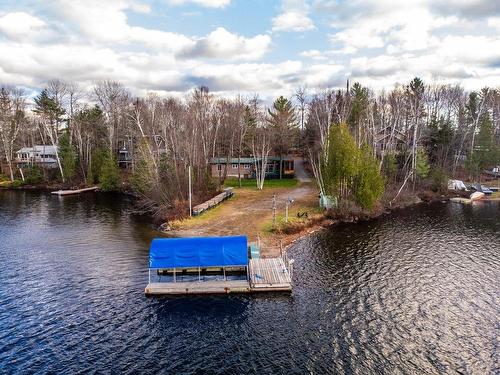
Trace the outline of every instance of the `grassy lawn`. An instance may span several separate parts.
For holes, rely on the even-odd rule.
[[[289,188],[297,186],[299,180],[295,179],[289,179],[266,179],[264,182],[264,188]],[[248,188],[256,188],[256,179],[241,179],[241,187]],[[229,187],[239,187],[238,178],[227,178],[225,181],[224,186]]]

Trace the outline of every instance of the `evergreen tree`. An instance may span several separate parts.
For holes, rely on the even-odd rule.
[[[377,159],[373,156],[373,150],[367,146],[361,147],[356,179],[355,196],[356,203],[363,208],[368,209],[372,209],[384,192],[384,181],[379,171],[378,163]]]
[[[347,122],[351,130],[356,136],[357,144],[360,144],[363,138],[363,134],[362,126],[366,121],[366,116],[369,105],[369,92],[367,88],[362,86],[357,82],[351,87],[350,94],[352,98],[352,104],[350,114]]]
[[[117,163],[114,157],[108,153],[107,153],[101,167],[99,178],[101,185],[101,189],[106,192],[112,191],[116,191],[119,189],[120,181],[119,169],[118,168]]]
[[[489,114],[487,112],[481,116],[479,132],[477,136],[477,141],[476,146],[474,151],[477,155],[477,159],[479,163],[479,167],[483,169],[492,164],[498,163],[498,150],[499,146],[495,142],[495,130]]]
[[[325,190],[328,194],[338,197],[339,201],[348,197],[351,193],[352,187],[357,170],[359,151],[345,123],[339,125],[332,125],[330,129],[328,141],[328,147],[325,160],[322,163],[323,169],[322,173],[324,178]]]
[[[43,128],[46,134],[49,138],[52,144],[56,149],[55,153],[62,180],[65,183],[65,176],[59,153],[59,125],[65,112],[65,111],[55,99],[49,96],[48,92],[44,89],[34,100],[36,105],[34,111],[36,113],[43,119]]]
[[[346,124],[331,125],[328,141],[328,147],[325,159],[322,163],[323,170],[322,171],[325,187],[327,194],[338,198],[339,203],[347,199],[353,198],[358,205],[363,208],[371,209],[382,195],[384,190],[384,181],[380,174],[378,161],[373,155],[373,150],[368,146],[358,148]]]
[[[59,155],[60,155],[63,172],[66,179],[71,180],[75,174],[77,161],[76,152],[74,146],[70,143],[69,134],[66,130],[59,139]]]
[[[426,178],[429,174],[430,168],[427,154],[424,149],[421,148],[417,150],[416,157],[416,161],[415,172],[417,176],[418,177],[422,178]]]
[[[283,162],[283,156],[289,153],[292,148],[295,144],[298,133],[298,125],[295,111],[291,101],[281,96],[274,101],[272,110],[268,110],[269,115],[268,122],[272,131],[272,143],[274,152],[280,157],[280,179],[282,178]]]

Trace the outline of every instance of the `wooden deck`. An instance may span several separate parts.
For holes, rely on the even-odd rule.
[[[196,281],[192,282],[175,282],[149,283],[145,290],[146,295],[176,295],[199,294],[218,294],[241,293],[247,293],[251,292],[249,284],[247,280],[228,280],[226,281],[205,281],[200,282]]]
[[[279,258],[268,258],[250,259],[249,268],[251,290],[260,291],[291,291],[292,287],[292,282],[289,270],[286,267],[283,260],[280,256]]]
[[[221,294],[240,293],[263,292],[290,292],[292,289],[292,282],[290,273],[281,257],[277,258],[272,258],[250,259],[249,266],[249,274],[250,280],[221,280],[178,282],[150,282],[145,289],[145,295],[179,295],[202,294]]]

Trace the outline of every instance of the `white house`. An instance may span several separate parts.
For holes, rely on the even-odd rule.
[[[37,145],[33,147],[24,147],[16,152],[17,155],[16,162],[19,167],[36,164],[42,167],[49,168],[53,168],[57,167],[57,161],[56,156],[57,148],[56,146],[42,145]]]

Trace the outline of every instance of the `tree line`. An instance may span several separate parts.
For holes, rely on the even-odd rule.
[[[303,95],[303,90],[296,92],[300,102],[307,102],[307,118],[305,125],[306,150],[322,194],[331,195],[340,200],[354,200],[364,207],[372,207],[382,194],[381,184],[396,189],[391,201],[397,198],[402,191],[422,187],[438,190],[446,185],[448,177],[456,176],[478,180],[483,169],[500,164],[500,90],[486,87],[478,91],[468,92],[459,85],[439,84],[426,85],[421,79],[415,78],[406,85],[398,85],[389,91],[375,92],[357,83],[343,90],[330,90],[307,97]]]
[[[138,99],[118,81],[97,82],[90,92],[82,90],[78,85],[58,80],[50,81],[32,101],[20,88],[4,86],[0,88],[0,149],[7,176],[12,181],[21,178],[33,183],[45,180],[58,180],[67,184],[101,184],[102,190],[119,190],[125,186],[139,196],[142,209],[162,216],[168,211],[183,211],[187,197],[188,167],[192,168],[195,200],[201,200],[212,194],[225,180],[230,159],[253,156],[257,188],[263,189],[267,161],[270,155],[282,158],[291,153],[304,156],[308,159],[322,195],[335,197],[338,202],[352,201],[364,208],[371,208],[380,198],[386,185],[397,185],[397,194],[406,189],[415,189],[430,179],[436,185],[442,184],[446,177],[463,172],[477,179],[482,169],[499,162],[500,116],[500,91],[490,88],[469,92],[458,85],[427,85],[417,77],[405,85],[399,85],[388,91],[376,92],[357,83],[346,88],[312,92],[300,87],[291,98],[279,97],[267,108],[258,97],[230,99],[216,96],[205,87],[196,88],[182,97],[162,97],[151,93]],[[38,144],[57,146],[57,168],[51,171],[41,170],[36,166],[22,170],[16,169],[16,150]],[[228,161],[215,180],[211,175],[210,161],[213,157]],[[131,167],[125,170],[118,169],[119,160]]]

